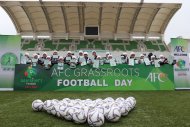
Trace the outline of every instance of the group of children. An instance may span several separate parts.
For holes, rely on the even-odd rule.
[[[25,53],[21,58],[21,64],[31,64],[32,66],[36,66],[37,64],[42,66],[46,69],[50,69],[54,64],[57,64],[59,70],[62,70],[64,66],[64,64],[66,64],[70,65],[71,68],[76,68],[77,65],[85,66],[85,65],[89,64],[93,65],[94,68],[99,68],[100,65],[106,64],[110,64],[110,66],[116,66],[116,64],[127,64],[133,66],[136,64],[155,65],[155,67],[159,67],[161,65],[171,63],[169,64],[173,64],[173,61],[172,63],[167,60],[163,55],[160,55],[158,59],[154,54],[150,53],[146,56],[146,54],[141,54],[139,58],[136,57],[134,52],[131,52],[129,56],[128,55],[127,53],[122,53],[120,57],[114,58],[113,57],[110,52],[106,52],[105,56],[103,57],[97,55],[96,51],[92,51],[92,58],[89,57],[88,52],[84,52],[81,50],[80,50],[77,57],[70,51],[68,51],[66,56],[65,57],[59,56],[58,52],[56,51],[55,50],[51,56],[48,56],[46,52],[43,53],[41,57],[39,53],[37,54],[33,54],[33,57],[31,57],[30,58],[29,53]]]

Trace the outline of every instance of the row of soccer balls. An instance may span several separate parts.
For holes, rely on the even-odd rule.
[[[94,100],[88,99],[84,100],[78,99],[73,99],[65,98],[61,100],[54,99],[52,100],[47,100],[44,102],[38,99],[33,101],[32,105],[32,109],[35,111],[45,111],[48,113],[58,117],[63,118],[67,120],[72,121],[79,124],[83,123],[88,122],[89,126],[95,126],[93,127],[101,126],[104,124],[105,118],[109,121],[111,122],[115,122],[119,121],[120,117],[128,115],[129,112],[135,107],[136,103],[136,99],[133,97],[129,97],[125,99],[121,97],[118,98],[114,100],[113,98],[109,97],[108,97],[104,99],[97,98],[99,99]]]

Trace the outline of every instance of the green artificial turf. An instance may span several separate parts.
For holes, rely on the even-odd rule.
[[[41,99],[44,101],[48,99],[62,99],[67,97],[70,98],[76,98],[85,99],[89,98],[91,99],[111,97],[115,98],[120,97],[124,97],[133,96],[136,98],[137,102],[136,108],[130,112],[128,116],[121,118],[119,122],[115,123],[105,122],[104,127],[190,127],[190,91],[146,91],[140,92],[134,92],[0,92],[0,127],[81,127],[88,126],[88,124],[84,124],[78,125],[68,121],[57,118],[44,112],[36,112],[32,111],[31,104],[33,100],[37,99]]]

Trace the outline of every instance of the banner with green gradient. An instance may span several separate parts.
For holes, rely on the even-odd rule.
[[[21,37],[16,35],[0,35],[0,90],[7,90],[12,88],[13,90],[14,78],[14,74],[15,64],[18,64],[20,60],[19,61],[20,47],[21,41]]]
[[[54,65],[50,70],[46,70],[40,66],[33,67],[29,65],[16,65],[15,73],[14,86],[14,90],[28,90],[51,91],[117,91],[140,90],[174,90],[173,66],[169,65],[165,65],[159,68],[155,68],[154,66],[147,66],[143,65],[129,66],[125,64],[120,64],[115,67],[111,67],[105,64],[98,69],[94,69],[91,65],[83,66],[84,67],[78,66],[74,69],[71,69],[68,65],[64,65],[64,70],[57,70],[57,65]]]

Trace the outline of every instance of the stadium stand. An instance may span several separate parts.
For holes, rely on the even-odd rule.
[[[95,47],[95,49],[105,50],[105,47],[102,43],[102,41],[94,41],[93,43]]]
[[[43,39],[34,40],[22,39],[22,42],[21,46],[23,51],[32,51],[39,50],[38,48],[37,50],[37,45],[42,47],[39,49],[42,51],[50,51],[55,50],[59,51],[76,50],[94,49],[97,50],[105,50],[109,49],[107,48],[108,46],[112,47],[108,50],[117,51],[119,50],[124,51],[140,51],[140,45],[144,45],[142,46],[145,47],[144,51],[168,51],[168,50],[164,42],[160,40],[151,40],[147,41],[143,40],[135,40],[131,41],[127,40],[95,40],[97,39],[91,40],[81,40],[67,39],[69,40],[61,39],[57,39],[53,40]]]
[[[39,42],[36,40],[28,40],[22,39],[21,42],[22,40],[21,48],[22,46],[22,50],[34,50],[36,46],[36,44]]]
[[[56,48],[56,44],[54,44],[52,40],[45,40],[43,41],[44,45],[44,50],[55,50]]]

